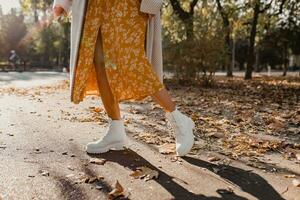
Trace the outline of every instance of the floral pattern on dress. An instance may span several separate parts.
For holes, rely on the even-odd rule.
[[[88,95],[101,95],[98,88],[95,68],[94,63],[94,55],[96,42],[99,29],[101,29],[104,57],[105,67],[108,81],[115,100],[119,101],[131,99],[140,100],[165,88],[156,74],[146,56],[145,51],[145,44],[146,30],[148,15],[139,11],[141,0],[89,0],[88,2],[83,31],[80,46],[78,60],[75,75],[73,96],[72,97],[74,103],[79,103]]]

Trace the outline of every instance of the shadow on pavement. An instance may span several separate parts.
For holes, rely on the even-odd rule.
[[[213,164],[205,161],[190,157],[184,157],[183,159],[189,163],[196,166],[203,168],[205,168],[213,172],[217,171],[217,174],[223,178],[228,180],[234,183],[240,187],[243,191],[248,193],[257,198],[262,200],[269,199],[279,200],[283,199],[279,193],[264,179],[260,176],[259,175],[249,171],[246,171],[242,169],[226,165],[218,164],[220,165]]]
[[[174,177],[170,176],[153,165],[135,152],[129,149],[122,151],[112,151],[102,154],[88,154],[92,157],[99,158],[103,158],[110,162],[114,162],[129,169],[134,170],[138,167],[142,166],[146,166],[150,168],[159,172],[159,178],[154,180],[159,184],[167,190],[171,194],[172,194],[175,199],[184,200],[216,200],[220,199],[237,200],[246,200],[246,198],[240,197],[233,193],[231,194],[223,190],[216,191],[222,196],[220,197],[208,197],[203,195],[191,193],[186,189],[180,185],[176,183],[173,179]]]
[[[55,182],[56,185],[60,190],[61,195],[65,198],[64,199],[68,200],[79,199],[77,200],[83,199],[87,199],[87,197],[86,195],[80,186],[81,185],[75,184],[74,183],[74,182],[67,178],[61,172],[52,170],[49,170],[51,177]],[[39,165],[43,168],[48,168],[48,166],[44,165]]]
[[[88,199],[87,195],[84,193],[87,191],[84,191],[81,185],[75,183],[60,172],[58,171],[50,170],[51,176],[56,182],[56,185],[60,188],[61,194],[66,200],[75,200],[73,199],[79,200],[83,200]],[[109,192],[112,191],[112,187],[106,182],[103,180],[100,180],[100,179],[94,182],[93,185],[101,186],[102,190],[98,190],[104,194],[104,195],[108,195]],[[86,165],[82,164],[81,166],[81,170],[89,177],[97,177],[97,174],[90,169]],[[127,198],[122,198],[122,200],[124,200]]]

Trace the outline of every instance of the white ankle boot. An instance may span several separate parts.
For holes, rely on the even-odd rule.
[[[87,143],[86,150],[89,153],[97,154],[98,153],[104,153],[110,150],[122,150],[127,144],[127,139],[125,130],[124,121],[123,119],[117,120],[115,120],[109,119],[109,124],[108,128],[104,137],[94,142]]]
[[[176,151],[178,156],[183,156],[189,153],[193,146],[194,142],[194,138],[193,129],[195,128],[195,124],[193,120],[176,109],[172,112],[166,112],[166,117],[171,124],[173,128],[175,133],[176,145]]]

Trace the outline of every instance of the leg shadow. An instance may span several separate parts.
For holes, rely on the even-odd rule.
[[[262,177],[255,173],[238,168],[226,165],[221,165],[223,164],[218,165],[203,161],[195,158],[189,157],[184,157],[183,159],[187,161],[189,163],[196,166],[203,168],[205,168],[213,172],[217,171],[217,174],[221,176],[221,177],[230,181],[234,183],[240,187],[244,192],[246,192],[259,199],[266,200],[266,199],[281,200],[283,199],[279,193],[264,179]]]
[[[99,158],[103,158],[110,162],[114,162],[129,169],[134,170],[138,167],[142,166],[146,166],[150,168],[159,172],[159,178],[154,180],[163,187],[171,194],[173,195],[174,199],[185,200],[216,200],[220,199],[237,200],[246,200],[246,198],[241,197],[234,194],[229,194],[221,192],[219,194],[223,197],[208,197],[203,195],[191,193],[186,189],[174,181],[173,178],[153,165],[135,152],[129,149],[122,151],[110,151],[106,153],[102,154],[88,154],[92,157]]]

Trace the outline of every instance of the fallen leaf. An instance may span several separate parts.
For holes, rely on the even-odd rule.
[[[98,190],[102,190],[104,188],[102,186],[98,185],[97,184],[95,188]]]
[[[213,167],[212,170],[213,168],[213,172],[217,174],[221,169]]]
[[[101,180],[102,179],[104,179],[104,177],[100,176],[96,176],[92,177],[85,175],[81,176],[77,181],[74,182],[78,184],[83,183],[87,183],[89,184],[97,182]]]
[[[109,199],[116,199],[117,197],[124,196],[124,189],[121,184],[117,181],[114,188],[109,194]]]
[[[74,174],[70,174],[66,175],[67,178],[74,177],[76,175]]]
[[[209,157],[208,160],[208,161],[213,162],[221,160],[220,158],[216,156],[211,156],[213,157]]]
[[[285,178],[293,178],[297,177],[293,174],[287,174],[289,175],[284,175]]]
[[[39,170],[39,173],[43,176],[49,176],[51,174],[47,171],[43,170]]]
[[[214,132],[207,135],[210,137],[221,138],[225,138],[225,134],[221,132]]]
[[[171,154],[175,153],[176,149],[176,147],[174,143],[167,143],[165,144],[164,144],[160,146],[159,147],[159,152],[162,154]]]
[[[298,154],[295,154],[296,159],[300,161],[300,153],[296,153]]]
[[[89,161],[89,163],[100,165],[104,165],[106,161],[105,159],[93,158],[92,157]]]
[[[218,188],[217,193],[222,194],[233,194],[234,192],[232,188],[230,187],[226,188],[228,189],[219,189]]]
[[[91,107],[91,109],[90,107],[91,111],[96,112],[94,113],[99,113],[103,111],[103,109],[99,107]]]
[[[280,193],[282,194],[286,193],[289,189],[288,185],[285,190],[282,192]]]
[[[143,172],[140,170],[137,170],[133,171],[130,175],[130,176],[135,178],[136,179],[137,179],[143,176]]]
[[[131,176],[137,179],[137,178],[144,179],[146,181],[153,179],[157,179],[159,175],[158,171],[150,169],[151,168],[145,167],[139,167],[129,175]]]
[[[280,129],[284,128],[284,120],[283,120],[280,118],[276,117],[275,119],[274,117],[269,125],[269,128],[276,130],[280,130]]]
[[[97,177],[90,177],[87,182],[88,183],[93,183],[99,181],[99,178]]]
[[[300,180],[296,179],[292,179],[294,180],[292,182],[294,186],[299,187],[300,187]]]

